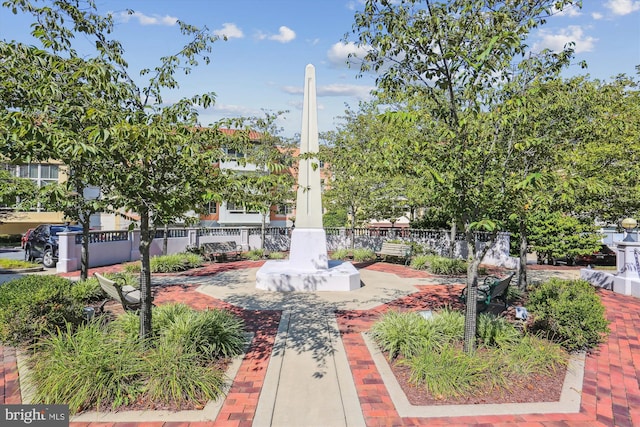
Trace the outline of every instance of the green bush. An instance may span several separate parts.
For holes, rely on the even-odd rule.
[[[264,258],[264,250],[262,249],[253,249],[249,251],[248,251],[246,255],[247,259],[254,261],[256,261],[260,260]]]
[[[346,248],[340,248],[334,251],[333,251],[331,255],[331,259],[337,260],[341,260],[345,259],[349,256],[350,250]]]
[[[202,266],[203,262],[203,258],[199,254],[187,252],[169,255],[153,256],[150,260],[150,267],[151,273],[167,273],[184,271]],[[130,274],[140,273],[141,269],[141,264],[139,261],[134,263],[124,264],[123,271]]]
[[[439,332],[439,334],[443,337],[443,341],[450,342],[461,341],[464,337],[464,313],[446,307],[445,308],[433,314],[431,321]]]
[[[372,338],[384,351],[388,352],[390,359],[394,359],[399,356],[406,357],[411,357],[421,352],[424,347],[432,346],[436,346],[440,341],[436,335],[437,331],[433,327],[433,323],[426,320],[418,312],[406,312],[388,311],[375,323],[374,323],[369,331]]]
[[[284,253],[276,251],[277,252],[270,252],[269,255],[269,259],[278,260],[285,259],[286,257]]]
[[[105,333],[100,322],[91,322],[74,332],[71,328],[64,329],[54,335],[44,338],[38,345],[30,358],[33,402],[37,404],[58,404],[62,402],[69,405],[69,409],[72,414],[83,410],[111,408],[116,409],[120,406],[134,402],[143,390],[142,366],[144,361],[140,351],[141,345],[134,339],[118,339],[117,335]]]
[[[411,368],[410,381],[417,386],[424,387],[435,397],[440,399],[459,396],[468,394],[476,390],[479,386],[487,381],[487,373],[491,371],[489,362],[485,359],[474,357],[451,345],[446,345],[439,351],[423,351],[414,357],[398,362]]]
[[[82,311],[83,306],[72,295],[72,289],[73,283],[67,279],[50,275],[28,275],[8,282],[0,286],[0,341],[12,345],[30,344],[57,328],[65,329],[67,322],[75,326],[80,324],[83,320]]]
[[[70,294],[73,300],[80,304],[86,304],[107,298],[98,281],[94,276],[86,280],[77,282],[71,287]]]
[[[197,311],[184,304],[166,304],[153,308],[152,336],[167,337],[173,342],[185,348],[193,349],[202,357],[209,360],[221,357],[232,357],[242,352],[246,341],[244,334],[244,322],[228,311],[215,309],[211,310]],[[127,312],[112,322],[118,331],[131,338],[137,337],[139,332],[139,317],[136,313]]]
[[[181,253],[176,254],[150,257],[150,268],[152,273],[166,273],[184,271],[201,266],[203,261],[200,255],[192,253]]]
[[[605,308],[591,285],[583,280],[568,280],[552,279],[532,289],[528,297],[527,308],[532,314],[534,321],[532,330],[546,333],[548,337],[559,343],[569,351],[586,350],[592,349],[604,340],[608,331],[608,323],[605,317]]]
[[[466,273],[467,265],[465,261],[460,259],[454,259],[443,257],[437,256],[433,256],[429,258],[429,265],[428,269],[431,273],[439,275],[457,275]]]
[[[151,401],[163,404],[170,404],[179,407],[189,402],[199,402],[203,404],[210,400],[214,400],[223,394],[224,381],[225,377],[222,371],[197,363],[199,355],[193,348],[185,347],[173,342],[166,336],[145,354],[145,362],[142,366],[145,380],[145,393]]]
[[[418,255],[414,257],[413,257],[410,264],[411,267],[417,270],[426,270],[429,266],[429,259],[433,257],[429,255]]]
[[[364,248],[358,248],[353,250],[353,260],[357,262],[362,262],[372,260],[376,258],[374,251]]]
[[[511,323],[505,318],[496,316],[488,313],[483,313],[478,316],[477,321],[476,335],[480,344],[487,346],[497,346],[499,347],[514,343],[517,343],[521,340],[522,336],[521,332]]]
[[[224,373],[215,366],[217,360],[241,353],[246,343],[242,320],[224,310],[197,311],[184,304],[171,304],[153,308],[153,334],[142,346],[138,339],[139,316],[129,311],[105,326],[102,322],[91,322],[74,333],[71,328],[42,340],[35,348],[30,360],[36,403],[68,403],[72,413],[92,408],[117,408],[138,401],[153,401],[159,404],[174,405],[179,408],[189,404],[204,405],[206,401],[215,399],[223,394]]]
[[[518,375],[524,375],[538,373],[544,375],[554,373],[559,369],[567,364],[567,358],[566,351],[558,344],[534,335],[528,334],[518,340],[505,342],[500,349],[501,358],[507,362],[503,365],[513,374]]]

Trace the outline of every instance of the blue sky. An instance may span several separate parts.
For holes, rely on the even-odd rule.
[[[176,23],[177,19],[200,27],[205,26],[217,34],[227,36],[227,40],[214,43],[210,65],[202,65],[189,75],[180,77],[181,88],[165,95],[165,102],[200,93],[214,91],[217,95],[215,108],[201,112],[201,123],[205,125],[224,117],[262,115],[262,111],[289,111],[279,123],[283,128],[282,136],[291,137],[300,132],[304,73],[305,66],[310,63],[316,67],[319,131],[333,130],[348,105],[356,109],[359,100],[367,99],[376,79],[372,74],[357,79],[358,68],[346,66],[346,56],[354,47],[342,43],[343,35],[351,30],[355,11],[363,7],[359,0],[97,0],[99,12],[114,12],[117,23],[113,37],[123,43],[132,76],[137,76],[139,69],[157,65],[159,57],[176,53],[187,40],[181,36]],[[566,42],[575,41],[576,61],[585,60],[589,66],[586,71],[573,66],[565,75],[589,73],[593,78],[606,79],[621,73],[635,75],[635,65],[640,64],[640,0],[585,0],[583,9],[571,9],[550,18],[547,24],[532,34],[529,43],[532,49],[560,49]],[[8,9],[0,7],[0,39],[28,41],[30,19],[12,15]],[[126,9],[134,9],[135,15],[124,14]]]

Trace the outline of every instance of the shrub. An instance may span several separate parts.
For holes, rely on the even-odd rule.
[[[212,369],[197,362],[199,355],[195,349],[182,346],[165,337],[145,354],[145,362],[142,366],[145,380],[145,391],[148,398],[155,402],[174,405],[180,407],[189,402],[194,402],[201,405],[222,395],[224,383],[224,373],[217,369]]]
[[[80,304],[86,304],[92,302],[98,301],[105,298],[106,296],[99,283],[97,278],[92,277],[82,281],[77,282],[70,288],[70,294],[73,300]]]
[[[349,249],[345,248],[340,248],[332,252],[331,257],[332,259],[337,260],[341,260],[346,259],[349,255]]]
[[[374,251],[364,248],[358,248],[353,250],[353,257],[354,261],[358,262],[362,262],[372,260],[376,258]]]
[[[388,352],[391,359],[394,359],[399,356],[406,357],[411,357],[421,352],[423,348],[437,345],[436,331],[433,327],[433,323],[424,319],[418,312],[406,312],[388,311],[375,323],[372,326],[369,332],[372,338],[384,351]]]
[[[467,266],[465,261],[460,259],[455,259],[437,256],[433,256],[429,258],[429,267],[428,269],[431,273],[441,275],[457,275],[466,273]]]
[[[527,334],[519,340],[507,342],[502,346],[500,352],[507,368],[512,373],[516,375],[526,375],[535,373],[539,373],[544,375],[554,373],[561,367],[567,364],[567,356],[565,350],[558,344],[530,334]]]
[[[461,312],[453,310],[449,308],[445,308],[440,311],[435,313],[432,318],[431,321],[439,332],[439,333],[443,338],[443,342],[453,342],[462,340],[464,337],[464,314]]]
[[[269,253],[269,259],[279,260],[281,259],[285,259],[286,255],[282,252],[276,252],[278,251]]]
[[[409,366],[411,370],[410,381],[416,385],[425,387],[433,396],[440,399],[460,396],[470,393],[487,380],[487,371],[491,371],[488,360],[474,357],[451,345],[446,345],[439,351],[423,351],[414,357],[398,362],[403,365]]]
[[[139,262],[128,263],[123,266],[123,271],[127,273],[133,274],[142,272],[141,271],[141,262],[137,261]]]
[[[46,404],[67,403],[71,413],[93,408],[98,409],[110,405],[113,409],[134,402],[142,391],[143,383],[141,374],[143,360],[140,354],[140,344],[135,340],[115,339],[115,335],[105,334],[100,322],[91,322],[74,332],[71,327],[45,338],[37,345],[36,351],[30,358],[34,403]]]
[[[476,333],[480,344],[487,346],[503,346],[509,344],[520,342],[522,336],[519,330],[505,318],[486,313],[483,313],[478,316]]]
[[[433,257],[432,256],[426,255],[418,255],[414,257],[413,257],[410,264],[411,267],[418,270],[426,270],[429,266],[429,259]]]
[[[176,254],[150,257],[150,268],[152,273],[166,273],[184,271],[201,266],[202,264],[202,257],[199,255],[191,253],[181,253]]]
[[[550,338],[559,343],[569,351],[586,350],[593,348],[603,341],[608,331],[608,323],[605,317],[605,308],[591,285],[583,280],[568,280],[552,279],[536,287],[529,294],[527,308],[532,314],[534,319],[533,330],[546,332]]]
[[[153,308],[153,335],[159,337],[166,337],[176,344],[188,349],[193,349],[204,360],[210,360],[220,357],[231,357],[239,354],[243,351],[246,340],[244,336],[244,324],[242,320],[227,311],[217,309],[201,311],[197,311],[184,304],[166,304],[161,306]],[[134,338],[138,336],[139,328],[139,317],[135,313],[127,312],[112,322],[118,331],[127,337]]]
[[[257,261],[263,259],[264,255],[264,250],[262,249],[253,249],[249,251],[248,251],[246,255],[247,259],[254,261]]]
[[[21,278],[7,282],[0,287],[0,341],[13,345],[29,344],[57,328],[65,329],[67,321],[73,325],[79,325],[82,321],[82,306],[71,296],[72,282],[60,277],[48,275],[27,275]]]

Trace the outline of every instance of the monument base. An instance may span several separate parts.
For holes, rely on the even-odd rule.
[[[300,291],[304,292],[327,291],[352,291],[360,288],[360,274],[350,262],[330,261],[327,269],[309,270],[298,269],[288,260],[272,260],[267,262],[256,272],[256,288],[269,291],[290,292]]]

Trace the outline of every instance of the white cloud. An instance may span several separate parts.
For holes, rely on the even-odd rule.
[[[595,42],[599,39],[585,35],[583,29],[579,26],[570,26],[565,29],[560,30],[558,33],[552,33],[546,30],[540,30],[538,34],[540,38],[540,41],[535,43],[532,48],[533,51],[538,52],[544,49],[549,49],[556,52],[561,51],[567,43],[574,42],[575,53],[588,52],[593,50]]]
[[[268,37],[271,40],[277,41],[281,43],[287,43],[295,39],[296,37],[296,33],[292,30],[289,28],[285,26],[281,26],[279,29],[279,33]]]
[[[347,65],[360,64],[368,51],[365,47],[358,46],[353,42],[344,43],[342,42],[338,42],[331,46],[331,47],[327,53],[328,61],[334,66],[342,67]],[[352,57],[348,57],[351,53]]]
[[[598,12],[593,12],[591,15],[594,20],[600,20],[604,18],[603,14],[602,14]]]
[[[288,43],[296,38],[296,33],[289,28],[285,26],[281,26],[279,29],[279,33],[275,35],[269,35],[264,33],[260,31],[256,32],[255,37],[258,40],[263,40],[267,39],[284,43]]]
[[[610,10],[613,14],[618,15],[626,15],[636,11],[640,10],[640,1],[624,0],[608,0],[604,6]]]
[[[129,22],[131,18],[137,19],[140,25],[146,26],[147,25],[155,25],[172,26],[177,23],[178,18],[167,15],[163,16],[158,15],[154,15],[150,16],[140,12],[135,12],[131,14],[123,11],[113,14],[114,18],[119,22],[125,23]]]
[[[222,28],[213,31],[213,34],[219,37],[226,37],[227,39],[238,38],[243,38],[244,35],[241,29],[237,27],[234,23],[224,23]]]

